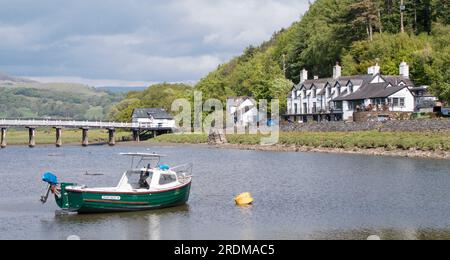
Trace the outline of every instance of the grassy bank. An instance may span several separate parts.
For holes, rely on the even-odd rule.
[[[432,151],[450,151],[450,133],[428,133],[406,132],[389,132],[366,131],[362,132],[334,132],[320,133],[316,132],[298,133],[281,133],[278,145],[318,148],[343,149],[373,149],[382,148],[386,150],[409,150]],[[190,134],[180,135],[175,134],[160,136],[150,142],[171,143],[185,143],[196,144],[207,143],[208,139],[207,135],[197,134]],[[261,136],[253,135],[227,135],[229,144],[240,145],[258,145],[261,140]]]
[[[7,133],[7,145],[17,145],[28,144],[28,130],[16,129],[9,129]],[[37,129],[36,134],[36,145],[45,144],[54,144],[56,139],[54,129]],[[62,134],[62,139],[63,143],[81,143],[82,135],[82,131],[78,129],[63,129]],[[90,143],[100,143],[108,141],[108,131],[99,129],[91,129],[88,134]],[[116,131],[116,141],[121,141],[123,136],[130,136],[130,132],[124,132]]]

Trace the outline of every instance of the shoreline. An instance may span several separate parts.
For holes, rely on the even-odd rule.
[[[331,148],[317,148],[304,146],[284,145],[272,145],[268,146],[256,145],[232,144],[219,144],[221,145],[202,143],[197,144],[189,143],[154,142],[146,142],[147,145],[170,146],[189,146],[220,149],[230,149],[241,150],[271,152],[290,152],[313,153],[338,154],[355,155],[363,155],[385,157],[393,157],[414,158],[431,159],[450,160],[450,151],[423,151],[415,149],[407,150],[393,149],[395,150],[388,150],[381,148],[364,149],[358,148],[351,149]],[[138,143],[139,146],[142,143]]]
[[[262,146],[264,145],[234,144],[218,144],[196,143],[159,142],[151,141],[133,142],[135,141],[121,141],[116,143],[116,145],[110,147],[130,146],[134,146],[138,147],[143,146],[187,146],[208,148],[221,149],[229,149],[255,151],[272,152],[290,152],[313,153],[338,154],[355,155],[362,155],[388,157],[418,158],[431,159],[450,160],[450,151],[424,151],[416,149],[403,150],[399,149],[388,150],[383,148],[372,148],[368,149],[358,148],[345,149],[341,148],[322,148],[293,145],[280,145],[282,144]],[[77,142],[70,142],[63,144],[62,148],[66,146],[83,148],[81,144]],[[22,146],[28,149],[34,149],[28,147],[27,144],[8,144],[8,147],[20,147]],[[109,146],[107,142],[99,142],[97,143],[92,143],[88,146]],[[43,147],[54,146],[54,143],[40,143],[35,145],[38,147]],[[6,148],[0,150],[8,150]]]
[[[364,155],[377,156],[393,157],[416,158],[424,158],[435,159],[450,160],[450,151],[423,151],[415,149],[405,150],[396,149],[392,150],[388,150],[383,148],[373,148],[369,149],[355,148],[350,149],[336,148],[319,148],[303,146],[285,145],[274,145],[270,146],[254,145],[228,144],[215,146],[219,148],[238,149],[243,150],[264,151],[287,152],[319,153],[336,154]]]
[[[398,149],[394,150],[388,150],[381,148],[364,149],[358,148],[351,149],[331,148],[317,148],[305,146],[281,145],[270,145],[266,146],[260,145],[232,144],[219,144],[221,145],[202,143],[198,144],[188,143],[153,142],[147,142],[147,144],[161,146],[189,146],[222,149],[246,150],[249,151],[274,152],[287,152],[310,153],[340,154],[355,155],[362,155],[386,157],[420,158],[425,159],[429,159],[450,160],[450,151],[423,151],[415,149],[407,150],[402,150]]]

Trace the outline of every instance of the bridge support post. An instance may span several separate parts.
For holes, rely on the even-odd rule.
[[[36,138],[36,128],[34,127],[27,127],[29,131],[29,146],[30,148],[34,148],[36,145],[35,136]]]
[[[87,147],[89,144],[88,134],[89,128],[81,128],[82,132],[82,145],[83,147]]]
[[[133,140],[136,142],[140,142],[140,130],[138,129],[133,129]]]
[[[1,128],[0,133],[0,147],[2,148],[6,148],[7,144],[6,136],[7,130],[7,128]]]
[[[61,147],[62,145],[62,128],[60,127],[55,127],[56,133],[56,141],[55,143],[56,147]]]
[[[109,137],[109,143],[108,141],[109,146],[114,146],[116,144],[115,137],[115,130],[114,128],[110,128],[108,129]]]

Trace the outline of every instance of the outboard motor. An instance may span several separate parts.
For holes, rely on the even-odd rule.
[[[41,196],[41,197],[40,201],[44,204],[47,202],[50,191],[58,197],[62,196],[61,195],[57,188],[58,182],[57,176],[50,172],[46,172],[42,177],[42,181],[48,183],[48,187],[45,195]]]

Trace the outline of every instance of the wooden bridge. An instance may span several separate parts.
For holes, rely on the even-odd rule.
[[[84,147],[89,145],[88,133],[89,129],[107,129],[109,135],[108,144],[112,146],[115,145],[115,133],[116,129],[122,129],[131,130],[133,135],[133,141],[139,142],[141,134],[146,133],[150,133],[155,136],[161,133],[167,133],[173,131],[172,126],[163,124],[141,123],[111,122],[91,121],[58,120],[37,119],[0,119],[0,148],[6,148],[7,144],[7,128],[27,128],[29,132],[29,147],[34,147],[36,144],[35,138],[36,136],[36,128],[55,128],[55,143],[57,147],[62,147],[62,129],[82,129],[82,140],[81,142]]]

